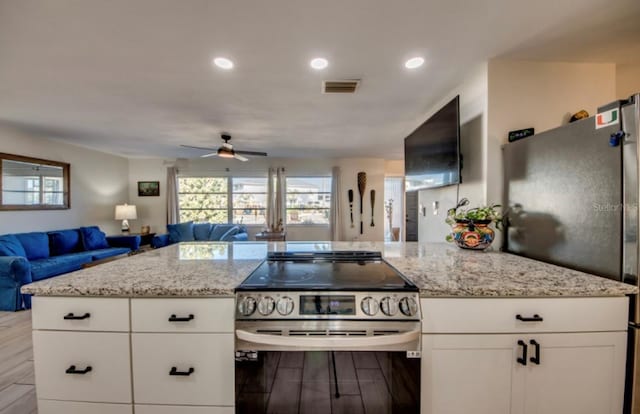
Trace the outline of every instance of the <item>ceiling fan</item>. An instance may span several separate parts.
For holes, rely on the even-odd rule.
[[[223,158],[233,158],[245,162],[250,160],[242,155],[257,156],[267,156],[267,152],[242,151],[233,149],[233,145],[228,142],[231,140],[231,135],[222,133],[220,138],[225,142],[218,149],[205,147],[201,147],[186,145],[181,145],[181,147],[188,148],[210,151],[210,152],[202,155],[203,158],[217,156]]]

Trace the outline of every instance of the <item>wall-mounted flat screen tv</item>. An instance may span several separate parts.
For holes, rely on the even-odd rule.
[[[404,141],[405,155],[405,173],[406,191],[413,191],[423,189],[441,187],[461,183],[460,166],[460,140],[459,95],[453,99],[409,135]]]

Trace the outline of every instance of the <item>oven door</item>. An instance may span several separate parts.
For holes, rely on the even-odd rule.
[[[236,413],[290,412],[295,413],[356,413],[361,412],[390,413],[420,413],[420,322],[310,321],[264,321],[252,322],[236,321]]]

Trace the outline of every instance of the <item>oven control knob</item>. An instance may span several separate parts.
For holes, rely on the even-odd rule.
[[[238,304],[238,312],[243,316],[249,316],[253,314],[255,312],[256,308],[256,301],[253,297],[249,296],[245,297],[243,297]]]
[[[379,309],[379,305],[378,301],[374,298],[370,296],[369,296],[362,299],[361,304],[361,308],[364,313],[369,316],[373,316],[377,313]]]
[[[398,301],[396,298],[390,297],[384,297],[381,301],[380,306],[383,313],[388,316],[394,316],[398,311]]]
[[[277,301],[276,308],[279,314],[280,314],[284,316],[291,314],[294,308],[294,300],[287,296],[284,296]]]
[[[413,298],[409,297],[403,297],[400,301],[400,311],[406,316],[413,316],[417,314],[418,308],[418,306],[416,302]]]
[[[272,297],[268,296],[265,296],[259,300],[257,307],[258,311],[261,315],[266,316],[270,315],[274,310],[275,306],[275,301]]]

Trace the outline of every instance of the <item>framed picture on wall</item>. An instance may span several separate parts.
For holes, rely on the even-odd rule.
[[[160,194],[159,181],[138,181],[138,196],[142,197],[147,196],[159,196]]]

